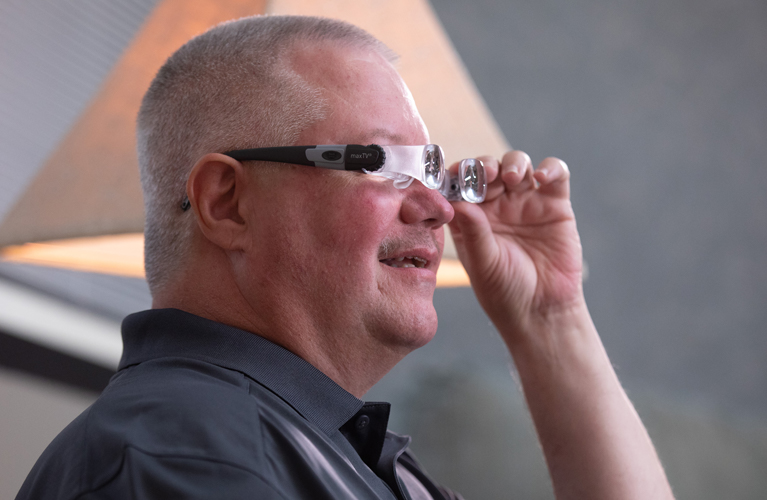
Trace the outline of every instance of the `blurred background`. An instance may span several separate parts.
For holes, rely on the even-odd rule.
[[[678,499],[767,499],[767,201],[767,4],[760,0],[646,0],[642,2],[612,2],[597,0],[541,0],[536,2],[485,0],[431,0],[431,5],[509,143],[529,153],[535,163],[550,155],[564,159],[572,171],[572,196],[588,269],[585,290],[592,315],[622,382],[649,429]],[[434,477],[470,499],[554,498],[509,357],[469,288],[439,288],[434,299],[441,322],[435,341],[406,359],[368,394],[367,399],[393,402],[391,428],[414,437],[413,449]],[[0,0],[0,220],[13,206],[90,100],[154,7],[156,1]],[[58,431],[95,399],[111,374],[110,362],[20,335],[10,312],[36,317],[52,308],[117,338],[122,316],[151,305],[144,280],[0,261],[0,498],[12,498],[39,454]]]

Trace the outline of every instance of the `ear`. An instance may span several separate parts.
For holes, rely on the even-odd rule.
[[[227,155],[212,153],[201,157],[191,171],[187,184],[187,194],[191,207],[195,213],[199,229],[209,241],[226,250],[238,250],[244,247],[248,227],[242,196],[246,189],[248,179],[243,164]]]

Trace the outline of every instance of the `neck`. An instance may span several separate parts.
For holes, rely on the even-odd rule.
[[[297,355],[317,368],[351,394],[360,398],[412,350],[405,346],[387,345],[377,340],[377,336],[363,328],[353,328],[341,321],[326,324],[295,300],[271,288],[264,294],[245,293],[237,284],[231,273],[213,266],[189,266],[196,271],[184,273],[170,286],[153,297],[153,308],[174,308],[259,335]]]

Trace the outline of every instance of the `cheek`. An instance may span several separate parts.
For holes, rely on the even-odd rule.
[[[386,237],[394,234],[399,216],[400,198],[391,185],[369,177],[342,175],[330,177],[327,172],[310,172],[295,180],[281,200],[262,204],[259,214],[262,224],[254,243],[261,248],[263,275],[273,279],[284,279],[288,276],[308,290],[315,290],[320,286],[328,293],[341,293],[341,288],[366,282],[374,283],[377,269],[379,247]]]
[[[353,305],[369,299],[369,291],[377,286],[379,248],[397,217],[396,203],[389,197],[378,196],[368,190],[349,190],[341,197],[336,197],[332,200],[326,200],[321,214],[317,213],[312,219],[309,236],[305,241],[296,241],[296,245],[304,245],[303,261],[295,263],[296,274],[295,279],[303,283],[306,291],[312,290]],[[355,308],[350,314],[356,314],[359,308]],[[343,314],[336,309],[334,315]],[[307,241],[313,242],[306,246]]]
[[[324,238],[326,243],[336,249],[356,258],[373,256],[377,258],[379,247],[386,237],[391,234],[399,216],[399,208],[398,197],[390,195],[391,186],[381,185],[372,182],[370,186],[362,186],[357,189],[350,189],[342,196],[334,199],[326,214],[320,236]]]

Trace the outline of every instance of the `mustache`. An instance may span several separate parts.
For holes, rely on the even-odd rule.
[[[432,251],[441,257],[443,249],[434,234],[420,234],[418,235],[413,235],[397,238],[385,238],[381,243],[379,247],[379,259],[386,259],[408,250],[418,248],[426,248]]]

